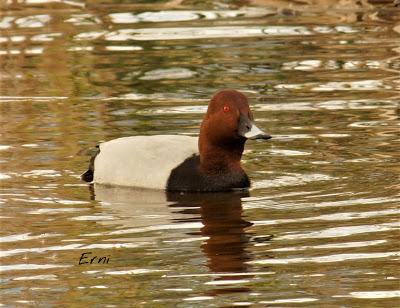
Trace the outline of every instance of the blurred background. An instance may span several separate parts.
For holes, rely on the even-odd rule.
[[[291,306],[315,307],[357,306],[394,307],[399,305],[400,292],[398,263],[400,254],[398,244],[400,189],[399,91],[400,87],[400,9],[398,1],[339,0],[159,1],[124,1],[2,0],[0,4],[0,167],[1,244],[0,263],[2,282],[0,303],[6,306],[69,306],[134,307]],[[248,194],[178,195],[125,189],[88,186],[79,180],[95,145],[108,139],[133,135],[180,134],[196,135],[209,99],[216,91],[225,88],[235,88],[248,96],[258,126],[275,137],[267,142],[247,142],[242,164],[254,183]],[[111,257],[109,264],[77,265],[82,252]]]

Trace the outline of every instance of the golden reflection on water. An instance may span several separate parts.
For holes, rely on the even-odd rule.
[[[399,295],[398,257],[399,177],[399,10],[390,1],[260,1],[200,2],[176,0],[137,3],[105,1],[4,1],[0,17],[0,146],[1,266],[4,295],[0,304],[13,306],[84,305],[182,305],[289,305],[396,306]],[[78,180],[94,145],[102,141],[123,136],[146,134],[196,134],[210,95],[219,88],[237,88],[249,96],[258,124],[274,136],[270,143],[248,142],[243,161],[254,185],[249,194],[167,195],[163,192],[138,191],[87,186]],[[83,252],[111,258],[108,264],[78,264]]]

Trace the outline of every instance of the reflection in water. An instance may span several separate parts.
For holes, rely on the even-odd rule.
[[[245,263],[249,258],[246,254],[245,247],[249,240],[249,235],[245,233],[245,229],[253,224],[242,218],[242,207],[241,198],[249,196],[247,192],[236,192],[234,193],[196,194],[176,194],[168,193],[168,200],[175,202],[170,207],[179,209],[179,207],[196,207],[203,226],[200,230],[201,235],[208,238],[201,246],[202,250],[209,260],[208,266],[212,272],[247,272],[247,267]],[[185,210],[180,211],[178,212],[185,212]]]
[[[137,227],[151,225],[155,225],[171,221],[177,224],[186,224],[196,222],[202,223],[191,226],[200,227],[200,232],[192,232],[187,235],[200,235],[206,239],[201,248],[208,260],[208,266],[211,272],[218,273],[248,272],[246,262],[250,259],[245,249],[249,241],[249,235],[244,230],[252,224],[242,218],[242,207],[241,198],[248,196],[248,192],[222,193],[183,194],[160,191],[142,190],[118,187],[111,187],[96,184],[92,191],[96,200],[100,201],[103,207],[110,207],[114,215],[118,216],[118,223],[131,232]],[[105,221],[101,223],[109,223]]]
[[[208,285],[221,286],[211,292],[213,295],[234,292],[250,292],[249,288],[235,286],[244,282],[242,275],[234,275],[238,273],[245,274],[247,278],[252,277],[248,263],[252,259],[246,249],[250,240],[250,235],[245,229],[253,224],[242,218],[242,205],[241,198],[249,196],[247,191],[240,191],[232,193],[214,193],[186,194],[147,190],[139,190],[127,188],[106,186],[95,184],[93,192],[96,200],[100,201],[103,207],[111,207],[113,214],[119,217],[118,223],[122,223],[127,233],[145,230],[139,227],[149,225],[155,226],[168,220],[174,222],[158,229],[165,229],[174,228],[174,223],[178,226],[188,227],[188,223],[192,227],[198,227],[200,231],[192,230],[186,234],[191,238],[201,236],[202,240],[201,250],[207,259],[207,263],[210,273],[220,274],[212,281],[207,282]],[[101,223],[107,224],[107,220]],[[201,223],[194,225],[197,221]]]

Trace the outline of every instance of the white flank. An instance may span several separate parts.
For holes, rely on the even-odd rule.
[[[198,138],[196,137],[173,135],[157,135],[153,136],[138,136],[119,138],[100,144],[100,152],[95,160],[94,183],[136,187],[158,189],[165,189],[169,177],[172,170],[179,165],[186,159],[193,155],[198,153]]]

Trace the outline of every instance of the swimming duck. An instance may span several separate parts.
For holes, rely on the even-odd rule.
[[[240,165],[246,139],[270,139],[271,137],[260,130],[253,122],[253,118],[246,96],[235,90],[223,90],[216,93],[211,99],[201,125],[199,137],[195,137],[179,135],[164,135],[124,137],[101,143],[90,161],[88,170],[80,177],[83,181],[101,184],[156,189],[163,189],[169,191],[196,192],[213,192],[250,188],[250,179]]]

